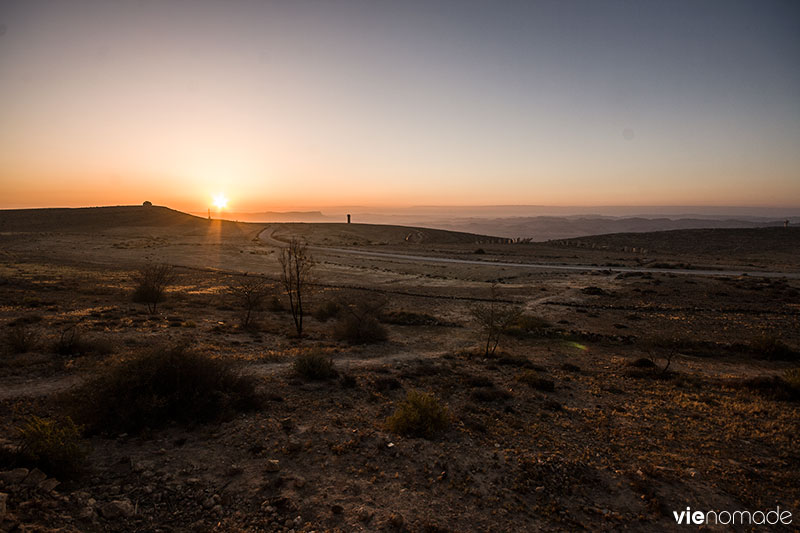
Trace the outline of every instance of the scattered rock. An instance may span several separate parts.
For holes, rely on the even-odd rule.
[[[29,474],[29,470],[25,468],[19,468],[7,471],[0,472],[0,481],[2,481],[7,485],[11,485],[20,484]]]
[[[133,504],[128,499],[124,499],[120,500],[115,500],[104,504],[99,508],[100,513],[104,518],[109,519],[127,518],[133,516],[135,510]]]
[[[273,460],[268,460],[265,466],[265,471],[270,472],[276,472],[280,470],[280,467],[279,460],[271,459]]]
[[[388,521],[391,526],[395,528],[402,528],[404,524],[404,520],[403,516],[399,513],[392,513],[389,518]]]
[[[29,472],[29,473],[25,479],[24,478],[23,484],[27,486],[36,486],[47,479],[47,475],[43,472],[37,468],[36,468]]]
[[[53,478],[49,478],[42,481],[38,484],[37,488],[45,492],[49,492],[55,489],[60,483],[57,479]]]

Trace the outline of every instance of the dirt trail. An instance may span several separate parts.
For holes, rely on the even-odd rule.
[[[74,375],[59,376],[44,378],[35,378],[24,381],[17,379],[8,379],[0,381],[0,401],[16,398],[25,398],[47,396],[67,389],[84,381],[89,376],[83,375]]]
[[[523,263],[459,259],[431,256],[422,256],[318,246],[309,246],[309,248],[330,253],[339,253],[425,263],[442,263],[485,266],[494,267],[512,267],[530,269],[582,272],[583,271],[603,271],[623,273],[654,273],[699,276],[732,276],[737,277],[742,275],[758,277],[800,279],[800,273],[795,273],[763,271],[728,270],[683,269],[620,267],[585,265],[567,265],[547,263]],[[276,228],[267,227],[258,234],[258,238],[270,246],[283,247],[287,244],[272,237]]]
[[[30,398],[47,396],[64,391],[91,378],[91,374],[75,374],[71,375],[29,379],[25,381],[11,378],[0,381],[0,401],[18,398]],[[424,353],[416,351],[404,351],[388,355],[372,357],[368,356],[345,357],[335,359],[336,365],[341,369],[355,368],[360,369],[373,367],[408,360],[437,358],[447,352],[440,351]],[[260,377],[272,376],[289,370],[292,365],[291,361],[249,364],[241,369],[244,374]]]

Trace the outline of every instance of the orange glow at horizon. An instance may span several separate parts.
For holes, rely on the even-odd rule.
[[[295,210],[299,208],[524,205],[555,206],[731,206],[800,207],[800,122],[796,50],[792,19],[759,11],[758,23],[743,18],[749,28],[764,28],[755,41],[741,37],[735,11],[692,5],[699,17],[670,19],[673,9],[653,5],[639,13],[652,27],[635,18],[612,16],[615,8],[525,2],[499,9],[471,4],[453,12],[436,3],[376,3],[366,10],[359,2],[229,2],[197,1],[190,9],[182,2],[113,2],[81,1],[0,3],[0,208],[61,207],[140,204],[145,200],[191,213],[212,209],[245,212]],[[468,31],[478,20],[491,34]]]

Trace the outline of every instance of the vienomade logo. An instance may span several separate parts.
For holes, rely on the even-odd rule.
[[[684,511],[672,511],[677,523],[685,525],[720,524],[725,525],[775,525],[780,524],[787,525],[792,523],[792,513],[788,511],[781,511],[779,505],[775,510],[763,511],[692,511],[690,507],[686,507]]]

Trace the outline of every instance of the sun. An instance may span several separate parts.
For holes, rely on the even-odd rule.
[[[223,209],[227,207],[228,201],[224,194],[219,194],[213,197],[213,205],[218,209]]]

